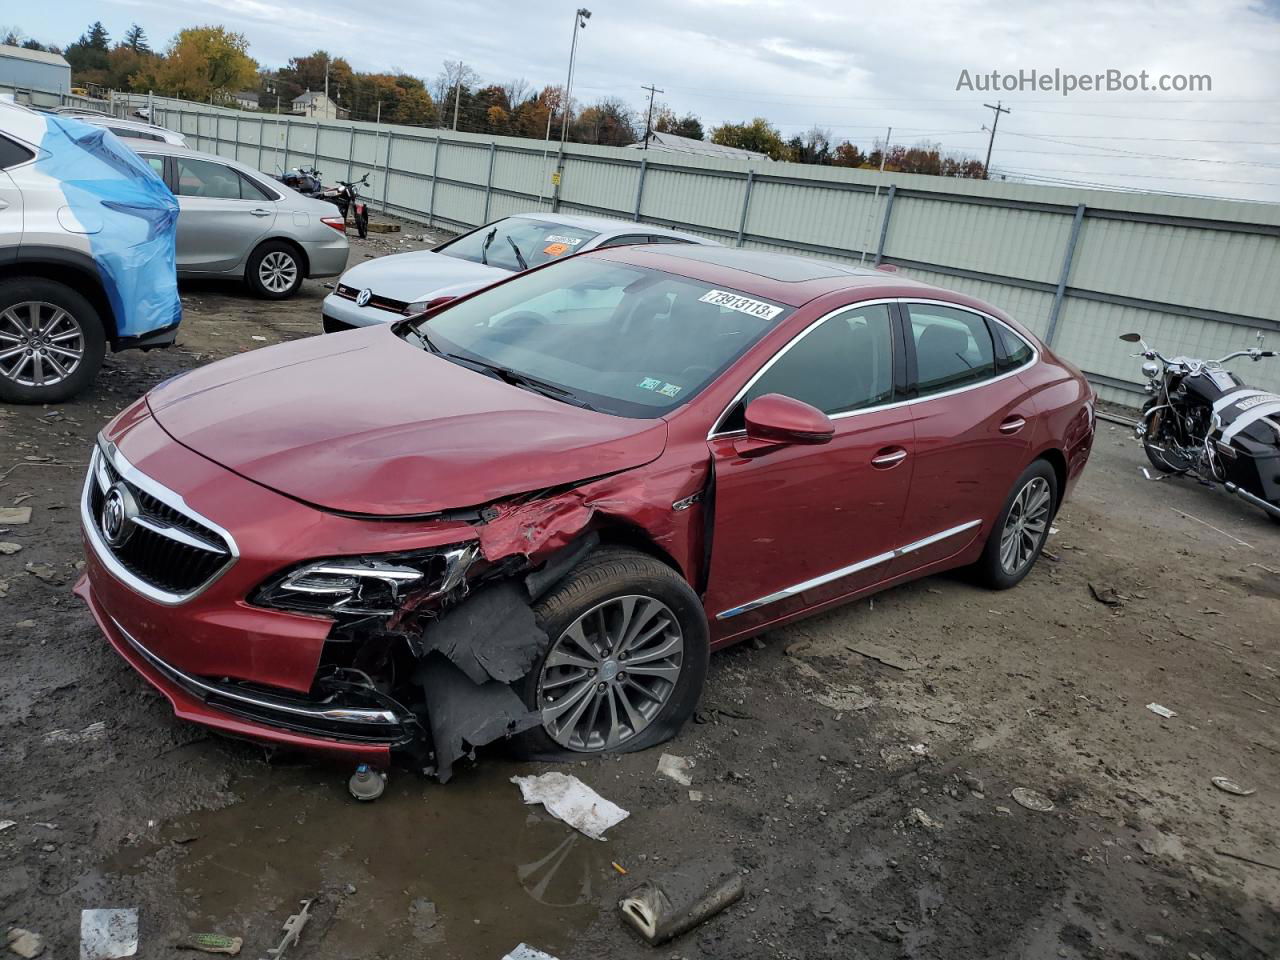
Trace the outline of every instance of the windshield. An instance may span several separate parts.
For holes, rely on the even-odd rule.
[[[436,249],[439,253],[508,270],[513,272],[534,267],[579,251],[586,242],[598,236],[598,232],[524,217],[512,217],[487,226],[459,238]]]
[[[643,268],[588,258],[576,258],[504,283],[400,329],[411,342],[418,342],[417,328],[428,338],[421,344],[465,365],[481,365],[505,379],[572,403],[623,416],[649,418],[662,416],[698,393],[759,338],[789,313],[789,308],[706,283]]]

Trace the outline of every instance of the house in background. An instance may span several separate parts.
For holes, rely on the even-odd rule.
[[[336,103],[321,92],[315,91],[307,91],[292,101],[292,109],[294,114],[316,119],[339,119],[347,116],[349,112],[339,107]]]
[[[0,88],[7,91],[32,90],[65,95],[71,93],[71,69],[65,58],[59,54],[42,51],[30,50],[12,45],[0,45]]]
[[[257,91],[243,91],[232,94],[232,99],[235,104],[242,109],[247,110],[259,110],[259,95]]]
[[[679,153],[728,159],[770,160],[767,154],[747,150],[713,143],[705,140],[700,140],[654,131],[648,135],[648,150],[675,153]],[[626,149],[641,150],[645,148],[644,141],[629,145]]]

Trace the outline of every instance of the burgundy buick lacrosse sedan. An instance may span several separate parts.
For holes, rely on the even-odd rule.
[[[394,757],[443,779],[470,748],[506,736],[528,754],[638,750],[670,738],[695,708],[712,650],[805,615],[938,570],[967,566],[989,588],[1013,587],[1035,564],[1056,511],[1085,466],[1094,433],[1094,395],[1080,373],[998,309],[969,297],[880,272],[786,256],[714,247],[645,246],[598,250],[530,271],[403,322],[273,346],[200,368],[159,386],[119,415],[100,435],[84,487],[82,516],[88,563],[77,589],[111,644],[188,719],[230,734],[385,765]]]

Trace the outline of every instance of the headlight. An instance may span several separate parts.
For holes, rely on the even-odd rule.
[[[397,611],[408,594],[426,590],[425,599],[445,595],[460,586],[468,570],[479,554],[479,545],[473,542],[443,549],[407,553],[348,557],[308,562],[266,582],[249,599],[255,605],[324,615],[391,615]]]
[[[405,316],[415,316],[434,309],[457,298],[453,296],[440,296],[429,299],[416,301],[408,304],[405,308],[403,312]]]

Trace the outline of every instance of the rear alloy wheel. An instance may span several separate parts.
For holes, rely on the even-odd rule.
[[[980,580],[993,589],[1006,589],[1019,583],[1030,571],[1046,542],[1058,502],[1057,477],[1052,467],[1045,460],[1037,460],[1030,465],[1017,480],[1007,502],[990,534],[982,556],[975,568]]]
[[[535,613],[551,640],[547,651],[523,682],[525,703],[542,714],[542,726],[517,737],[518,749],[530,756],[633,751],[649,747],[673,737],[693,711],[705,680],[709,647],[705,615],[695,593],[674,570],[651,556],[627,549],[605,547],[588,557],[535,606]]]
[[[68,399],[85,388],[95,376],[105,352],[105,337],[96,311],[79,293],[57,282],[41,279],[10,281],[0,284],[0,400],[21,403],[57,402]]]
[[[285,299],[297,292],[304,278],[300,257],[291,245],[275,241],[263,244],[250,256],[246,270],[246,280],[258,295],[267,299]]]

